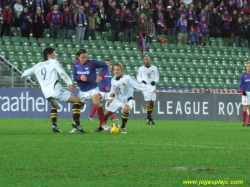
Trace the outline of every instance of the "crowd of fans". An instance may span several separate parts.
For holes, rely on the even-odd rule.
[[[152,38],[158,35],[167,35],[174,36],[178,35],[178,43],[183,44],[190,43],[198,45],[202,45],[206,43],[208,37],[218,37],[229,38],[234,37],[236,42],[236,46],[242,46],[243,41],[247,38],[250,42],[250,24],[249,20],[250,8],[248,1],[236,0],[229,0],[225,1],[217,0],[203,0],[196,2],[189,0],[105,0],[101,1],[97,0],[0,0],[0,21],[1,19],[0,27],[1,35],[11,36],[11,27],[20,27],[22,37],[29,37],[31,32],[35,38],[44,38],[44,28],[50,29],[50,38],[54,38],[69,39],[71,30],[76,30],[76,39],[80,41],[91,37],[94,41],[96,38],[95,32],[102,32],[107,31],[106,23],[110,23],[111,41],[119,41],[121,36],[120,33],[124,33],[123,40],[130,42],[140,34],[148,42],[152,42]]]

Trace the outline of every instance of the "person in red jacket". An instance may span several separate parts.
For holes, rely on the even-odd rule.
[[[54,39],[58,38],[59,32],[59,28],[62,26],[63,22],[63,18],[62,14],[58,11],[58,6],[56,5],[55,4],[53,10],[49,13],[48,14],[46,18],[46,20],[50,25],[50,38],[54,38]]]

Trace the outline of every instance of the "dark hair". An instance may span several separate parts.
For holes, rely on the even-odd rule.
[[[108,59],[105,59],[105,62],[108,61],[110,62],[112,60]]]
[[[112,72],[114,68],[114,66],[119,66],[123,72],[123,65],[122,64],[118,62],[119,63],[115,63],[112,67]]]
[[[54,48],[48,47],[49,48],[45,48],[43,51],[44,60],[46,60],[44,61],[48,60],[48,59],[47,55],[51,54],[56,50]]]
[[[82,54],[84,54],[88,52],[84,49],[80,49],[77,53],[77,57],[78,57]]]

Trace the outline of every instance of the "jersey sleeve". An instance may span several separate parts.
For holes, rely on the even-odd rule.
[[[99,72],[99,77],[100,75],[103,79],[105,76],[108,72],[108,65],[104,62],[102,62],[95,60],[93,62],[96,68],[101,68],[101,70]]]
[[[21,77],[26,77],[34,74],[34,72],[35,66],[33,66],[33,67],[26,70],[22,73]]]
[[[130,85],[139,90],[144,91],[148,91],[153,92],[154,88],[150,85],[146,85],[140,82],[128,75],[128,81],[130,84]]]
[[[155,76],[154,81],[157,83],[159,80],[159,72],[157,67],[155,65]]]
[[[137,79],[140,83],[143,79],[142,78],[142,70],[141,66],[138,70]]]
[[[114,80],[112,78],[111,83],[110,94],[113,93],[115,93],[115,90],[113,82]]]
[[[240,78],[240,80],[238,86],[239,90],[244,91],[245,89],[244,88],[244,84],[245,82],[243,74],[242,74]]]
[[[67,85],[68,86],[73,84],[71,79],[67,74],[64,69],[63,69],[58,61],[55,62],[55,67],[57,71],[60,76],[65,82]]]

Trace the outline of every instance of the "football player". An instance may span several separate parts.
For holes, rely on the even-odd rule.
[[[135,102],[133,96],[133,88],[135,88],[143,91],[148,90],[154,93],[158,93],[152,85],[146,85],[140,82],[133,78],[129,75],[123,74],[123,68],[122,64],[118,63],[116,63],[112,68],[114,75],[114,76],[111,81],[111,86],[110,97],[114,98],[113,99],[111,103],[106,109],[104,116],[106,122],[109,116],[116,111],[121,108],[122,110],[122,120],[121,133],[127,133],[125,127],[128,120],[130,111],[133,107]]]
[[[150,58],[149,56],[145,56],[143,60],[144,64],[143,66],[142,66],[138,69],[137,80],[141,82],[146,85],[152,85],[155,89],[157,83],[159,79],[159,75],[158,68],[150,63]],[[154,109],[154,105],[156,100],[156,94],[150,92],[146,90],[142,92],[144,96],[144,99],[146,102],[147,118],[146,116],[147,124],[151,125],[155,125],[155,123],[152,117],[152,113]]]
[[[44,49],[43,53],[44,61],[38,63],[31,68],[26,70],[22,74],[22,78],[29,76],[34,74],[38,80],[45,98],[51,103],[52,107],[51,112],[52,128],[53,132],[62,132],[57,125],[57,117],[58,101],[73,103],[80,103],[80,99],[76,96],[70,92],[71,91],[73,86],[72,81],[69,77],[56,59],[56,54],[54,49],[49,47]],[[80,124],[79,118],[76,118],[76,116],[73,116],[74,123],[77,129],[82,132],[85,132]],[[58,73],[61,77],[67,84],[69,91],[63,89],[61,85],[58,80]],[[76,110],[75,104],[72,109],[74,114]]]

